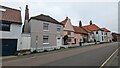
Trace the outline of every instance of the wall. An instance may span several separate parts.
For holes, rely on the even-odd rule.
[[[70,31],[71,31],[71,35],[68,35],[68,37],[71,37],[71,42],[67,42],[70,44],[74,43],[74,29],[71,23],[70,19],[68,19],[66,23],[64,29],[63,27],[64,33],[64,35],[67,35],[67,32]]]
[[[8,31],[0,31],[0,34],[2,34],[0,37],[0,39],[18,39],[17,44],[17,50],[20,50],[21,49],[20,45],[21,41],[20,43],[21,39],[21,24],[14,24],[12,23],[10,27],[10,32]]]
[[[55,24],[48,22],[37,20],[31,19],[29,23],[30,23],[31,31],[31,44],[32,48],[39,48],[43,47],[56,46],[57,45],[56,41],[56,37],[60,35],[62,38],[63,32],[63,27],[61,24],[61,30],[58,34],[57,29],[57,25],[59,24]],[[49,44],[43,44],[43,35],[48,35],[49,37]],[[48,26],[49,30],[50,31],[43,31],[43,23],[49,23],[49,28]],[[36,40],[36,37],[38,37],[38,40]],[[62,43],[61,44],[62,46]]]
[[[88,41],[90,42],[94,42],[94,34],[92,33],[88,33]]]
[[[76,33],[74,33],[74,38],[76,38],[76,44],[79,44],[80,40],[81,39],[82,39],[84,38],[80,35],[82,34]]]
[[[21,44],[21,50],[30,50],[31,46],[31,38],[30,34],[22,34],[22,38],[20,39],[22,39]]]

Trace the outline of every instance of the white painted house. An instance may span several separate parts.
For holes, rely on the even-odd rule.
[[[111,36],[110,31],[105,28],[101,28],[96,25],[97,24],[92,24],[92,21],[90,21],[90,25],[83,26],[83,27],[88,33],[88,38],[89,36],[88,41],[91,42],[102,42],[100,43],[105,42],[110,42],[111,40]]]
[[[21,49],[21,45],[20,47],[21,41],[20,43],[21,39],[21,27],[22,23],[21,18],[21,14],[20,10],[15,9],[3,6],[0,5],[0,15],[3,17],[0,17],[0,43],[2,43],[0,46],[1,46],[0,49],[1,51],[0,52],[2,52],[1,55],[6,56],[11,55],[15,55],[15,53]]]
[[[103,29],[103,34],[104,42],[112,42],[112,36],[111,31],[105,28],[101,28],[102,31]]]

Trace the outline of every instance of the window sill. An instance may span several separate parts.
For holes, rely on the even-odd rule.
[[[60,33],[60,31],[57,31],[57,33]]]
[[[43,43],[45,45],[50,43]]]
[[[50,31],[48,30],[42,30],[46,32],[46,31]]]

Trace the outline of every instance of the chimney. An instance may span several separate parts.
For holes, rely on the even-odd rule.
[[[90,20],[90,25],[92,25],[92,20]]]
[[[28,5],[26,5],[25,14],[25,18],[23,28],[23,33],[30,33],[30,25],[28,21],[29,21],[29,12]]]
[[[68,17],[66,17],[66,20],[68,20]]]
[[[79,23],[79,27],[82,27],[82,23],[80,19]]]
[[[29,20],[29,12],[28,5],[26,5],[25,14],[25,20]]]

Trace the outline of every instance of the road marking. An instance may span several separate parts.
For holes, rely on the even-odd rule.
[[[112,57],[118,50],[120,47],[119,48],[114,51],[116,52],[113,52],[111,56],[98,68],[102,68]]]

